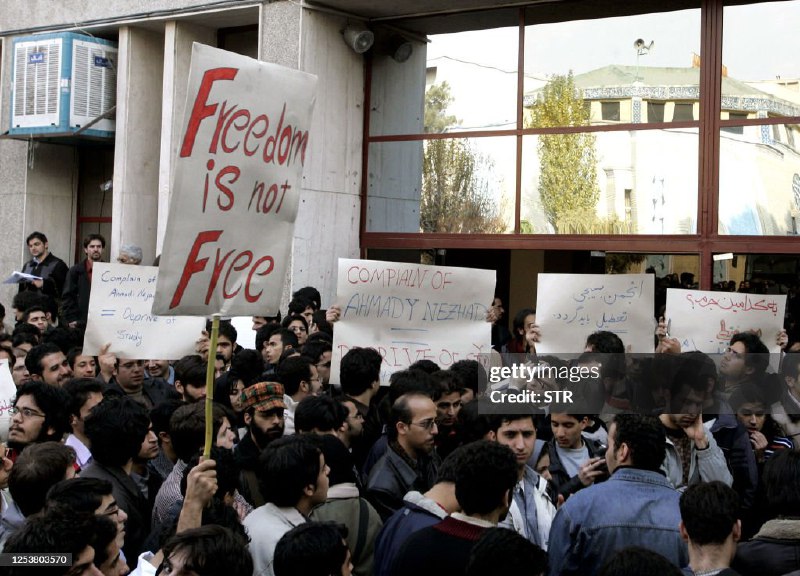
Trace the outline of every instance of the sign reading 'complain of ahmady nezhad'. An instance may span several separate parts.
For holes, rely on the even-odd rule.
[[[308,160],[309,129],[316,91],[316,76],[194,43],[183,129],[178,145],[168,223],[161,258],[153,313],[164,315],[236,315],[269,314],[277,311],[287,268],[298,207],[303,167]]]

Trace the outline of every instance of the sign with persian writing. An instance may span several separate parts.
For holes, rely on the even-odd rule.
[[[597,331],[611,331],[619,336],[629,352],[640,353],[654,352],[654,277],[650,274],[627,274],[613,275],[591,274],[538,274],[537,310],[536,320],[542,332],[541,342],[536,345],[537,352],[541,354],[578,353],[583,351],[587,337]]]
[[[194,344],[205,327],[205,319],[200,317],[157,316],[151,312],[155,294],[159,270],[155,267],[104,263],[98,262],[93,265],[92,282],[87,325],[82,353],[89,355],[97,355],[102,347],[110,342],[109,352],[121,358],[174,360],[195,352]]]
[[[13,405],[17,390],[12,375],[8,359],[0,359],[0,441],[5,442],[8,438],[11,416],[9,412]],[[14,362],[13,356],[11,362]]]
[[[680,339],[682,351],[695,350],[711,354],[724,353],[732,337],[739,332],[752,331],[758,335],[771,353],[781,352],[775,338],[783,327],[786,299],[786,295],[768,295],[676,289],[667,289],[666,315],[670,325],[670,336]]]
[[[340,321],[335,324],[331,374],[331,382],[338,383],[341,358],[353,347],[373,347],[383,356],[381,383],[387,385],[390,374],[405,369],[418,360],[428,359],[445,369],[460,360],[470,359],[479,360],[479,354],[488,354],[491,350],[491,324],[485,319],[494,296],[496,271],[464,268],[350,259],[338,259],[337,302],[341,308]]]
[[[309,139],[309,132],[316,91],[316,76],[195,43],[193,47],[186,107],[175,170],[168,221],[159,268],[159,283],[152,311],[165,315],[274,315],[278,310],[289,259]]]

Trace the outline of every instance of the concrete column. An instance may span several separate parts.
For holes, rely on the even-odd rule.
[[[197,42],[212,46],[216,46],[216,32],[209,28],[182,22],[171,21],[166,24],[164,43],[164,54],[160,158],[158,180],[158,221],[156,251],[157,255],[161,252],[168,216],[171,194],[174,163],[182,130],[187,85],[191,59],[192,43]]]
[[[345,23],[344,19],[327,14],[303,9],[294,3],[282,1],[265,4],[262,9],[261,59],[318,75],[317,98],[310,131],[309,151],[304,171],[300,205],[294,233],[291,272],[291,290],[312,284],[320,290],[324,307],[331,305],[335,297],[337,262],[339,257],[355,258],[359,255],[358,235],[360,214],[361,156],[363,125],[364,66],[363,57],[350,50],[342,40],[341,31]]]
[[[164,61],[164,36],[160,33],[133,27],[120,27],[119,32],[119,48],[114,175],[113,184],[113,213],[111,247],[111,260],[115,260],[121,244],[136,244],[143,249],[143,264],[150,264],[155,256],[158,219],[159,159],[162,116],[162,84]]]

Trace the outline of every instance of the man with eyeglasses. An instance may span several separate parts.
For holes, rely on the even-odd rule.
[[[725,396],[728,397],[750,381],[758,385],[765,374],[769,361],[769,350],[756,334],[749,332],[744,332],[733,335],[720,363],[719,373]]]
[[[162,379],[151,379],[145,377],[145,360],[139,359],[116,359],[114,376],[110,379],[106,387],[106,391],[112,391],[118,394],[130,397],[145,407],[149,410],[167,400],[180,398],[179,393]]]
[[[13,406],[8,412],[11,416],[8,439],[8,445],[11,450],[8,456],[13,460],[29,445],[34,443],[52,441],[60,441],[70,429],[68,405],[70,400],[68,394],[60,388],[52,386],[40,381],[31,380],[22,385],[18,390]]]
[[[419,393],[411,393],[400,396],[392,405],[387,432],[390,447],[372,468],[367,483],[367,498],[385,521],[397,510],[403,506],[403,498],[408,491],[413,490],[423,493],[427,492],[435,483],[439,462],[435,449],[435,440],[438,430],[436,419],[437,415],[436,405],[429,396]]]
[[[284,387],[284,402],[286,406],[284,414],[284,435],[291,435],[295,433],[294,414],[296,406],[306,397],[319,395],[321,389],[321,385],[316,369],[311,360],[303,356],[294,356],[285,359],[278,367],[277,375]]]

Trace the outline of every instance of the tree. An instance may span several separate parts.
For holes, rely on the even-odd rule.
[[[539,135],[538,148],[540,167],[539,191],[541,203],[548,221],[558,233],[571,226],[566,223],[577,213],[593,219],[600,192],[597,182],[595,140],[594,134],[585,133],[545,134]],[[554,75],[543,89],[539,99],[534,103],[525,127],[536,128],[583,126],[589,124],[589,112],[576,90],[572,74],[565,75]]]
[[[466,233],[503,233],[506,227],[501,208],[491,196],[486,176],[491,172],[491,162],[474,151],[466,139],[437,139],[425,141],[420,208],[420,227],[423,232]],[[442,133],[459,122],[454,115],[447,115],[447,109],[453,102],[448,83],[444,82],[430,87],[426,93],[426,102],[424,119],[426,132]]]

